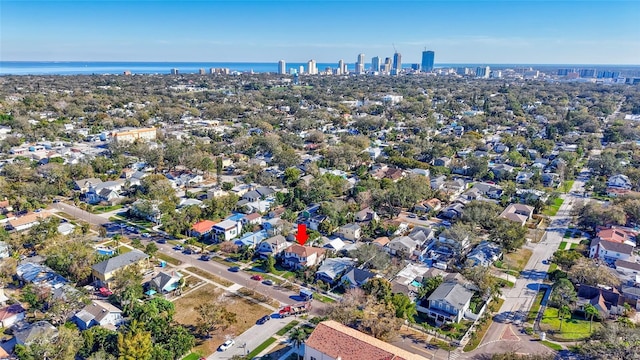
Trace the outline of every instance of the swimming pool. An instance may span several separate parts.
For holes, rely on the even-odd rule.
[[[115,252],[115,251],[111,249],[99,248],[96,250],[99,255],[108,255],[110,256],[114,254]]]
[[[422,285],[421,283],[415,280],[414,279],[411,283],[411,286],[417,287],[421,287]]]

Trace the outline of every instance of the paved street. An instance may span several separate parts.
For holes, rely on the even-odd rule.
[[[262,325],[255,325],[234,339],[236,344],[231,348],[223,352],[219,351],[215,352],[207,358],[208,360],[221,359],[229,359],[235,355],[246,355],[261,344],[267,339],[275,334],[276,332],[295,319],[294,317],[290,317],[286,318],[274,318]],[[246,347],[242,346],[246,343]]]
[[[570,193],[562,196],[564,202],[555,216],[551,218],[551,222],[546,231],[546,239],[538,244],[532,244],[532,255],[513,288],[504,291],[503,296],[505,300],[503,305],[478,349],[470,354],[506,352],[504,351],[514,351],[515,346],[519,352],[534,353],[542,353],[549,352],[550,348],[533,341],[529,337],[520,333],[521,328],[520,324],[526,320],[530,308],[537,292],[543,285],[549,266],[547,259],[550,259],[561,243],[565,232],[571,220],[571,212],[576,201],[581,198],[576,195],[584,192],[584,182],[587,177],[579,177],[574,183]]]
[[[64,212],[76,218],[87,222],[92,225],[101,225],[109,222],[108,218],[106,218],[96,214],[92,214],[77,207],[76,206],[67,204],[62,202],[52,204],[52,209]]]

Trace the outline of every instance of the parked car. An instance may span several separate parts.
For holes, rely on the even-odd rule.
[[[102,296],[106,297],[112,295],[113,293],[112,291],[104,287],[101,287],[99,290],[99,294]]]
[[[225,341],[224,343],[220,345],[219,350],[220,351],[225,351],[230,348],[234,346],[235,345],[235,341],[232,339]]]
[[[143,232],[142,237],[146,238],[150,238],[152,236],[148,233],[144,233]]]
[[[417,216],[417,215],[413,213],[409,213],[408,216],[410,218],[416,218]]]
[[[187,248],[183,250],[183,253],[189,255],[194,254],[194,252],[191,248]]]
[[[173,250],[179,251],[183,251],[184,249],[184,247],[180,245],[177,245],[173,247]]]
[[[235,267],[230,267],[228,270],[228,271],[233,272],[239,272],[240,268],[237,266],[233,266]]]
[[[204,254],[202,256],[201,254],[200,260],[204,261],[208,261],[212,258],[208,255]]]
[[[269,279],[266,280],[265,281],[264,279],[263,284],[271,286],[272,284],[273,286],[273,281]]]
[[[163,238],[161,238],[156,241],[160,244],[166,244],[167,242],[167,240]]]
[[[252,280],[261,281],[264,279],[261,275],[255,275],[251,276],[251,278]]]
[[[270,315],[266,315],[257,320],[257,324],[261,325],[265,323],[271,319],[271,317]]]

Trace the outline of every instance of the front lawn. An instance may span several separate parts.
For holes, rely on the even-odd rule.
[[[537,316],[541,306],[541,303],[543,299],[547,289],[543,289],[538,292],[530,309],[528,317],[527,322],[533,324]]]
[[[552,204],[546,207],[544,211],[543,212],[544,215],[551,216],[555,216],[559,209],[563,203],[564,200],[560,198],[556,198]]]
[[[186,270],[200,276],[204,278],[212,281],[225,287],[229,287],[229,286],[233,285],[233,282],[227,280],[219,277],[207,271],[194,267],[188,267]]]
[[[252,360],[255,357],[259,354],[276,341],[276,338],[272,337],[268,338],[268,339],[258,346],[245,357]]]
[[[565,250],[566,248],[567,243],[566,241],[562,241],[560,244],[558,249],[561,250]]]
[[[154,256],[159,259],[176,266],[180,265],[183,263],[179,260],[174,258],[163,253],[157,252]]]
[[[493,321],[491,315],[500,309],[504,301],[505,300],[500,298],[496,301],[492,302],[489,306],[485,315],[483,315],[484,321],[480,320],[471,336],[469,341],[463,350],[466,352],[474,350],[481,342]]]
[[[571,318],[561,319],[558,318],[558,309],[549,307],[544,312],[540,325],[541,330],[545,331],[549,336],[560,341],[570,341],[581,340],[589,337],[591,333],[589,330],[589,321],[580,316],[572,315]],[[592,332],[595,331],[601,327],[600,323],[594,321],[592,325]],[[560,323],[562,320],[562,329],[560,332]]]
[[[532,250],[522,248],[524,249],[519,249],[514,252],[505,254],[502,262],[505,268],[515,271],[519,273],[524,269],[530,258],[532,254]]]
[[[104,213],[109,212],[123,208],[123,206],[121,205],[113,205],[111,206],[94,206],[90,208],[90,212],[96,214],[100,214]]]

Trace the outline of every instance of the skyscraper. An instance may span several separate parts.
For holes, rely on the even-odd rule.
[[[358,58],[356,64],[356,73],[360,74],[364,73],[365,65],[365,54],[361,53],[358,56]]]
[[[286,62],[284,60],[280,60],[278,63],[278,74],[286,74]]]
[[[316,63],[316,61],[312,59],[313,60],[309,60],[307,64],[308,65],[308,69],[307,73],[310,75],[317,75],[318,73]]]
[[[345,69],[345,65],[343,60],[341,58],[338,62],[338,69],[337,73],[338,75],[342,75],[345,74],[344,67]]]
[[[402,67],[401,58],[401,54],[397,52],[394,54],[393,61],[392,75],[399,75],[401,72]]]
[[[422,54],[421,71],[424,72],[431,72],[433,69],[434,65],[434,61],[435,55],[434,51],[423,51]]]
[[[489,66],[485,66],[487,67],[477,67],[476,70],[476,77],[481,78],[488,78],[490,74],[491,71]]]
[[[380,72],[380,59],[378,56],[371,58],[371,67],[372,67],[371,71],[376,72]]]
[[[390,73],[392,68],[392,62],[391,58],[387,57],[385,59],[384,68],[384,72],[386,73]]]

